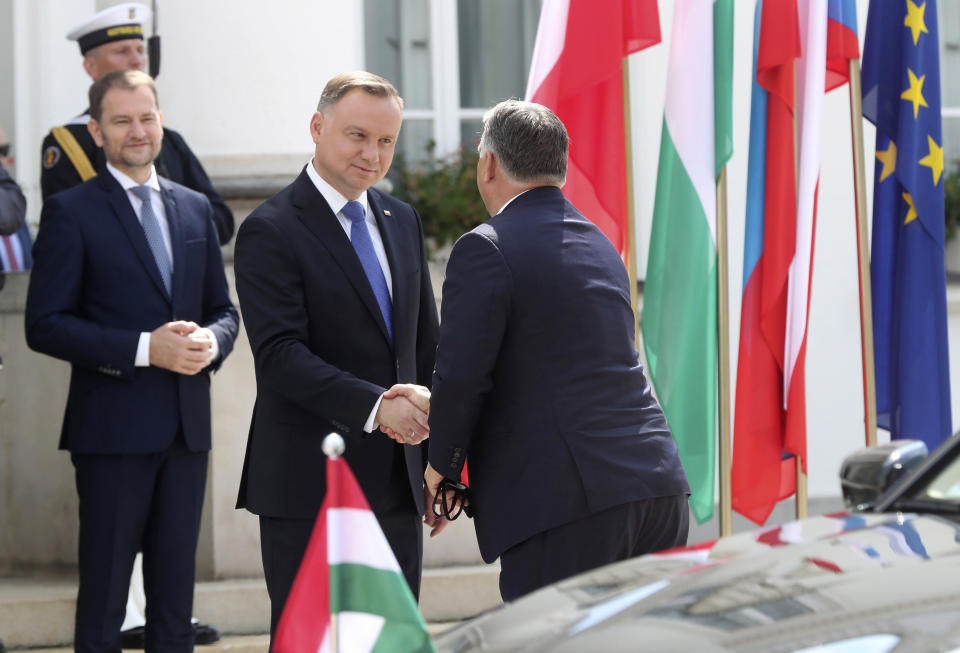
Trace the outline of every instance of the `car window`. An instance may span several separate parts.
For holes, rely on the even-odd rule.
[[[943,501],[960,504],[960,456],[953,459],[949,464],[926,485],[911,495],[913,498]]]

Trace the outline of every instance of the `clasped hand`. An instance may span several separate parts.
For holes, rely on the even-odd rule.
[[[413,384],[396,384],[384,393],[375,418],[382,432],[402,444],[418,444],[429,436],[428,417],[429,413],[430,391],[425,387]]]
[[[162,325],[150,333],[149,360],[150,364],[182,374],[195,375],[210,364],[212,358],[211,353],[212,344],[210,331],[201,327],[194,322],[174,321]]]

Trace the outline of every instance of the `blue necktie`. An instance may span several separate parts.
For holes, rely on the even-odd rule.
[[[366,275],[375,295],[385,322],[388,334],[392,343],[392,305],[385,277],[376,254],[370,234],[366,223],[363,205],[356,201],[349,201],[340,211],[352,222],[350,233],[351,241]]]
[[[147,241],[158,267],[165,288],[168,294],[171,294],[171,262],[163,238],[158,219],[154,211],[151,200],[151,188],[145,184],[129,188],[135,195],[142,200],[142,205],[140,217]]]

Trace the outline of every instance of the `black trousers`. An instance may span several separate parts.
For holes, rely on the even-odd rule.
[[[136,553],[142,549],[146,605],[145,648],[148,653],[188,652],[193,650],[192,607],[194,590],[196,549],[200,525],[207,470],[207,452],[189,452],[181,433],[167,451],[155,454],[127,455],[72,454],[79,500],[79,579],[74,646],[77,653],[120,653],[119,635],[125,612],[131,572]]]
[[[271,647],[276,628],[311,536],[315,521],[261,516],[260,521],[261,549],[266,585],[271,602]],[[418,599],[421,579],[423,548],[423,532],[422,519],[414,505],[405,470],[400,474],[398,470],[391,485],[394,489],[392,496],[380,499],[375,514],[404,576],[414,595]]]
[[[511,601],[542,587],[582,572],[625,559],[686,544],[689,527],[689,509],[686,495],[646,499],[624,504],[590,515],[582,519],[543,531],[501,553],[500,591],[504,601]]]

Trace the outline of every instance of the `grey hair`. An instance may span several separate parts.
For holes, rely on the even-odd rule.
[[[568,154],[568,135],[565,127],[558,117],[548,108],[538,104],[511,99],[501,102],[486,112],[483,118],[483,131],[480,141],[479,150],[493,152],[510,180],[517,183],[564,183],[566,175]]]
[[[402,111],[404,104],[397,90],[389,81],[378,75],[365,71],[351,71],[337,75],[326,83],[317,107],[317,111],[322,113],[336,104],[348,93],[355,89],[360,89],[370,95],[377,97],[391,97],[395,99]]]

